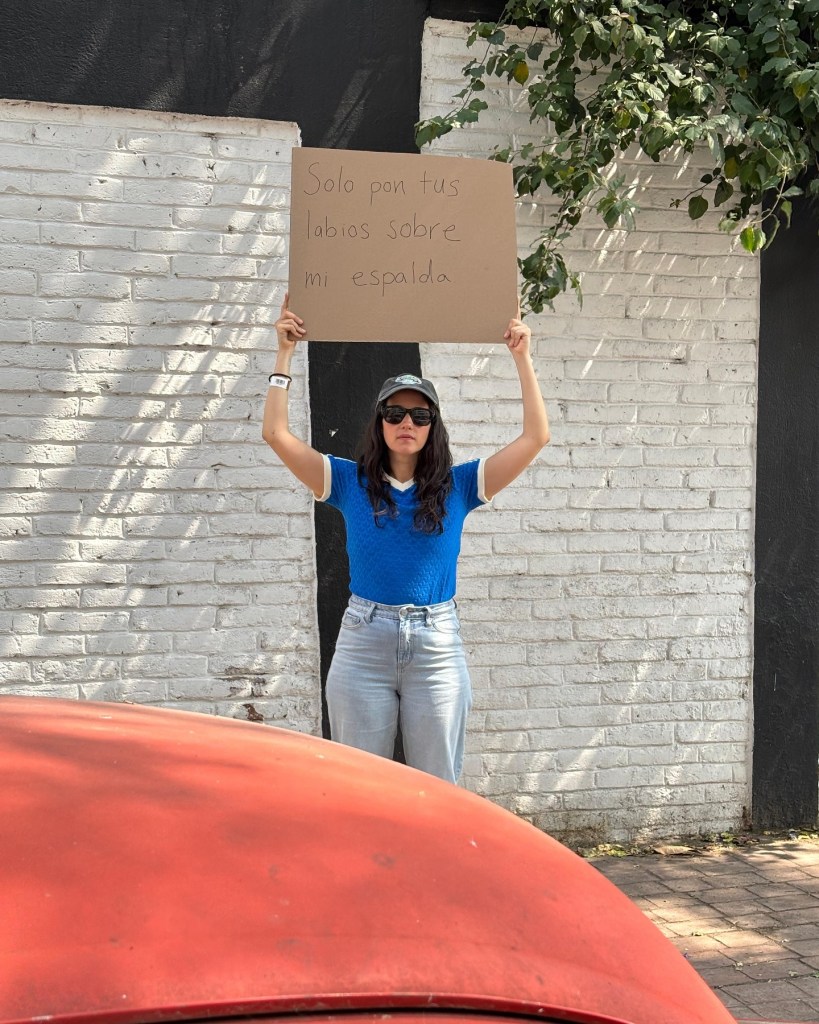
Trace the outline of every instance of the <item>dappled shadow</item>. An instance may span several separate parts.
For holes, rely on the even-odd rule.
[[[123,111],[27,107],[15,111],[34,161],[54,158],[61,172],[33,174],[27,191],[36,201],[41,243],[6,243],[6,260],[40,271],[43,294],[15,300],[15,315],[29,318],[33,345],[3,348],[6,363],[20,357],[31,392],[1,427],[23,523],[13,543],[7,542],[7,563],[21,568],[2,600],[6,608],[32,608],[41,614],[37,629],[11,637],[10,653],[24,662],[28,672],[9,675],[14,690],[169,703],[315,728],[318,721],[317,647],[309,495],[296,488],[261,440],[260,426],[272,327],[286,282],[286,216],[289,147],[297,141],[296,129]],[[292,419],[306,433],[306,383],[297,370]],[[83,150],[66,158],[72,140]]]
[[[729,846],[687,856],[601,857],[591,861],[604,875],[626,892],[687,958],[733,1012],[743,1019],[753,1014],[769,1019],[814,1020],[819,1009],[819,995],[813,978],[816,928],[819,917],[819,851],[813,842],[743,834],[741,847]]]
[[[737,822],[748,799],[753,562],[752,512],[759,265],[717,228],[716,211],[694,224],[671,200],[693,188],[712,163],[707,151],[671,153],[658,165],[634,149],[618,157],[606,174],[622,176],[638,204],[637,231],[609,230],[594,213],[585,218],[562,248],[567,264],[583,276],[583,305],[570,293],[556,297],[554,310],[527,318],[533,329],[533,357],[552,422],[552,442],[518,481],[495,499],[493,513],[474,512],[465,531],[460,577],[465,639],[475,671],[476,706],[467,762],[469,785],[524,814],[550,832],[567,833],[578,825],[599,841],[721,827]],[[428,345],[423,349],[424,372],[439,381],[443,409],[454,407],[453,439],[461,452],[487,456],[519,429],[519,394],[514,367],[499,345],[478,350]],[[443,136],[432,152],[479,157],[497,147],[539,144],[549,124],[531,125],[523,89],[492,81],[482,95],[490,105],[477,124]],[[422,85],[422,118],[443,113],[450,105],[469,52],[460,26],[440,23],[428,26],[424,44],[431,73]],[[518,243],[524,256],[548,224],[557,203],[544,191],[518,199]]]

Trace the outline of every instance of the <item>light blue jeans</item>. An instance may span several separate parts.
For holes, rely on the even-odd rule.
[[[466,723],[472,700],[471,688],[454,600],[429,606],[377,604],[352,596],[343,617],[326,687],[332,740],[391,759],[399,721],[407,764],[449,781],[456,782],[462,769]]]

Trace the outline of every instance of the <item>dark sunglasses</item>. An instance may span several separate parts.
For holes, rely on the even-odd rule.
[[[386,422],[395,425],[400,424],[409,412],[413,424],[417,426],[426,426],[430,425],[434,417],[433,409],[420,407],[409,409],[399,405],[382,405],[381,416]]]

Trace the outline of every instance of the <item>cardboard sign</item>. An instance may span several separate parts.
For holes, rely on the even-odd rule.
[[[290,308],[305,320],[308,340],[363,341],[502,342],[508,321],[517,311],[517,275],[514,194],[510,165],[491,160],[307,148],[293,149],[290,242]]]

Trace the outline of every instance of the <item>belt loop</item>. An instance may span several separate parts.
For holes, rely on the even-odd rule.
[[[371,623],[376,609],[376,603],[371,603],[370,607],[364,616],[364,620],[369,623]]]
[[[424,609],[425,615],[424,619],[424,623],[426,627],[430,627],[432,624],[432,615],[429,606],[425,606]]]

